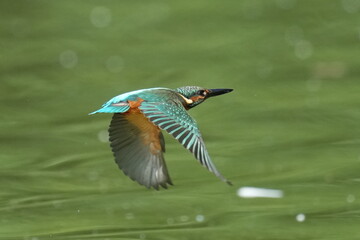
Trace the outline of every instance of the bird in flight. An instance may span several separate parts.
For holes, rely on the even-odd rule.
[[[182,144],[186,148],[193,153],[196,159],[205,167],[223,181],[231,185],[231,182],[221,175],[211,160],[196,122],[186,111],[203,102],[210,97],[216,96],[231,92],[233,89],[208,89],[196,86],[186,86],[175,89],[161,88],[152,88],[133,91],[116,96],[107,102],[98,110],[89,114],[102,113],[114,113],[109,128],[109,135],[110,145],[114,155],[116,163],[123,172],[133,180],[144,186],[158,190],[160,186],[167,189],[167,184],[173,185],[164,160],[165,144],[163,135],[161,130],[165,130]]]

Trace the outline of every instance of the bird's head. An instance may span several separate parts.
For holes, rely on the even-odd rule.
[[[207,98],[224,94],[233,91],[233,89],[208,89],[196,86],[184,86],[186,87],[181,87],[174,90],[179,93],[184,99],[187,105],[185,106],[188,108],[192,108],[196,106],[206,100]]]

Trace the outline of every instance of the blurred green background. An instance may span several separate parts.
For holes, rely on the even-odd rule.
[[[359,82],[360,68],[360,0],[334,0],[302,1],[298,0],[192,1],[19,1],[1,0],[0,5],[0,97],[1,101],[0,128],[0,239],[248,239],[359,239],[360,157],[360,86]],[[234,92],[210,100],[189,112],[198,122],[212,159],[222,173],[234,183],[233,187],[228,186],[202,168],[190,153],[167,135],[167,164],[175,186],[161,191],[148,190],[124,176],[115,163],[107,141],[106,131],[111,118],[110,114],[87,115],[113,96],[132,90],[153,87],[175,88],[187,85],[197,85],[209,88],[235,88]],[[284,190],[284,197],[279,199],[260,198],[246,199],[237,196],[237,190],[243,185]]]

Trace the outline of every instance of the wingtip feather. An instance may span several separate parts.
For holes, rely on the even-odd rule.
[[[231,181],[227,180],[225,181],[229,186],[233,186],[233,183]]]

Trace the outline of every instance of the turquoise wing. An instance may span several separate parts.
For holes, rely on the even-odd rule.
[[[112,99],[101,106],[103,107],[89,114],[89,115],[97,113],[123,113],[129,110],[130,106],[128,102],[126,101],[122,101],[118,102],[114,101],[115,98]]]
[[[212,162],[209,155],[196,122],[187,112],[181,103],[177,101],[170,101],[159,103],[149,102],[143,102],[139,108],[148,119],[160,128],[166,131],[176,139],[186,148],[191,151],[199,162],[223,181],[232,184],[224,177],[223,177]]]
[[[167,94],[170,90],[171,89],[161,88],[153,88],[149,89],[144,89],[128,92],[114,97],[101,106],[103,107],[102,108],[89,114],[89,115],[97,113],[123,113],[128,111],[130,107],[128,102],[129,100],[134,101],[136,101],[139,97],[143,99],[149,96],[154,100],[154,99],[157,95],[152,93],[157,92],[164,92],[164,90]]]

